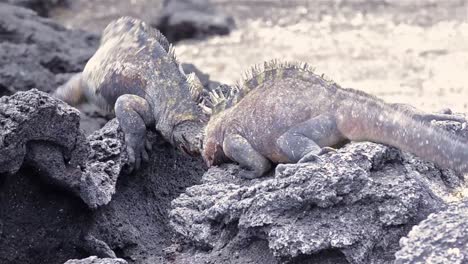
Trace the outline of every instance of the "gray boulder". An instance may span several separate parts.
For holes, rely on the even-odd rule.
[[[77,259],[69,260],[63,264],[127,264],[127,261],[124,260],[119,258],[107,258],[101,259],[95,256],[92,256],[84,259],[78,260]]]
[[[79,129],[79,118],[77,110],[37,89],[0,98],[0,236],[0,263],[62,263],[70,259],[81,259],[84,254],[101,258],[114,258],[118,256],[125,259],[130,263],[164,263],[165,254],[162,250],[171,245],[173,233],[168,224],[168,213],[171,201],[188,187],[198,183],[203,171],[201,159],[183,156],[154,132],[148,130],[148,136],[153,145],[150,161],[140,170],[130,175],[121,172],[126,162],[126,154],[123,150],[123,137],[116,120],[112,120],[104,127],[86,138]]]
[[[0,173],[16,174],[24,163],[35,167],[46,181],[60,186],[78,195],[91,209],[109,203],[114,192],[118,176],[126,163],[127,157],[124,150],[123,135],[116,120],[108,123],[105,127],[86,138],[79,128],[80,123],[79,112],[61,101],[53,98],[47,94],[34,89],[26,92],[19,92],[9,97],[5,96],[0,99]]]
[[[450,205],[447,209],[437,213],[431,214],[428,218],[412,228],[407,237],[401,239],[400,243],[402,247],[396,254],[396,264],[421,264],[425,263],[442,264],[446,263],[459,264],[468,263],[468,200]]]
[[[287,261],[294,263],[389,263],[394,260],[394,254],[399,248],[399,239],[408,233],[411,227],[423,220],[431,213],[440,211],[454,195],[455,190],[464,184],[463,178],[448,170],[440,170],[430,163],[422,161],[396,149],[373,143],[351,143],[334,153],[326,154],[321,161],[304,164],[279,165],[269,177],[253,180],[245,180],[235,177],[240,168],[234,164],[211,168],[203,177],[202,184],[188,188],[185,193],[172,202],[171,224],[179,236],[179,244],[167,250],[176,263],[208,262],[239,263],[278,263]],[[439,123],[455,134],[466,135],[467,129],[462,124],[454,122]],[[260,259],[253,252],[263,252]]]
[[[7,3],[14,5],[25,7],[33,10],[37,12],[39,15],[44,16],[48,16],[50,10],[55,7],[60,6],[67,4],[67,0],[0,0],[0,2]]]
[[[98,45],[98,36],[77,30],[69,30],[53,21],[39,16],[32,10],[8,4],[0,3],[0,96],[12,94],[17,91],[24,91],[33,88],[49,92],[57,86],[56,75],[65,73],[78,72],[82,70],[87,60],[91,57]]]
[[[232,17],[222,13],[213,7],[209,0],[165,0],[163,3],[163,7],[162,14],[158,16],[155,26],[167,37],[169,41],[174,42],[188,38],[197,38],[212,35],[227,35],[235,26],[234,20]]]

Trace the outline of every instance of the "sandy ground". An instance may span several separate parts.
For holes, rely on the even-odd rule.
[[[181,61],[193,63],[203,71],[210,74],[213,79],[230,84],[239,80],[243,72],[253,65],[275,58],[292,61],[304,61],[316,67],[318,73],[323,73],[344,87],[353,87],[376,95],[390,102],[409,103],[428,111],[449,107],[456,111],[468,112],[468,0],[404,0],[388,1],[366,0],[311,0],[307,1],[265,0],[213,0],[214,5],[224,12],[233,15],[238,26],[229,36],[213,37],[202,41],[194,40],[184,41],[177,44],[176,51]],[[99,32],[109,20],[124,14],[137,16],[150,21],[155,18],[161,7],[161,1],[98,0],[94,1],[78,0],[67,10],[62,9],[55,12],[54,17],[69,27],[78,27]]]

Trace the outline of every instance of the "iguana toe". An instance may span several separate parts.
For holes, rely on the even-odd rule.
[[[258,173],[254,171],[250,170],[243,169],[238,172],[238,176],[245,179],[253,179],[261,177],[261,175],[258,175]]]
[[[319,154],[311,152],[302,157],[297,163],[305,163],[317,161],[321,161],[323,160],[319,157],[320,153]]]
[[[132,141],[133,140],[129,140],[128,142],[127,140],[127,152],[129,159],[128,161],[129,171],[132,172],[139,170],[141,167],[142,163],[145,163],[149,161],[149,157],[148,153],[146,149],[146,144],[140,143],[128,143]],[[140,141],[139,142],[143,142],[143,140]],[[138,141],[134,141],[132,142],[138,142]]]
[[[327,153],[335,153],[338,151],[334,148],[330,147],[325,147],[321,148],[321,150],[318,154],[319,156]]]

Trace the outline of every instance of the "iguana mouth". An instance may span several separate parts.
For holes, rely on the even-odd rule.
[[[194,154],[184,146],[182,146],[184,145],[180,146],[181,151],[186,154],[191,156]]]

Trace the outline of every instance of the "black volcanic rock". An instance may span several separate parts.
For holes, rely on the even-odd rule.
[[[93,256],[85,259],[77,260],[78,259],[69,260],[63,264],[127,264],[127,262],[125,260],[116,258],[105,258],[103,259]]]
[[[10,97],[4,96],[0,100],[0,173],[16,174],[24,163],[35,168],[45,181],[59,186],[79,196],[89,207],[94,208],[108,203],[115,192],[117,178],[127,161],[127,157],[124,151],[123,136],[116,120],[109,122],[105,127],[86,138],[79,128],[80,122],[79,112],[63,102],[37,90],[33,90],[25,92],[19,92]]]
[[[39,15],[44,16],[48,16],[50,10],[55,7],[67,4],[67,0],[0,0],[0,4],[1,2],[28,8],[33,10],[37,12]]]
[[[127,157],[123,147],[123,136],[115,119],[86,138],[79,128],[79,116],[77,110],[43,92],[32,90],[0,98],[0,263],[63,263],[69,259],[81,259],[90,256],[105,258],[120,257],[131,263],[161,263],[164,258],[163,249],[170,246],[173,233],[168,224],[169,203],[187,187],[197,183],[203,171],[202,160],[185,156],[177,151],[151,130],[148,135],[153,147],[150,162],[134,175],[119,174],[125,166]]]
[[[9,95],[17,91],[24,91],[33,88],[49,92],[55,89],[57,85],[55,78],[57,74],[81,71],[89,58],[91,57],[98,45],[98,36],[81,31],[69,30],[49,19],[38,16],[34,11],[21,7],[0,3],[0,96]]]
[[[210,35],[224,35],[229,33],[235,26],[233,18],[218,11],[210,4],[209,0],[164,0],[162,14],[158,16],[155,26],[167,37],[170,42],[175,42],[183,39],[204,37]]]

